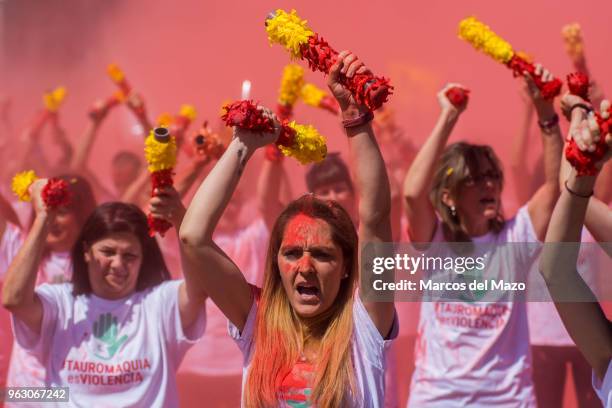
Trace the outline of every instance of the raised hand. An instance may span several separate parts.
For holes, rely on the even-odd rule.
[[[456,105],[452,103],[448,96],[448,91],[454,88],[459,88],[465,90],[466,88],[460,84],[454,83],[448,83],[442,90],[438,92],[437,97],[441,110],[446,112],[453,113],[458,115],[462,113],[467,107],[469,101],[466,97],[462,103],[456,106]]]
[[[372,72],[357,57],[349,51],[343,51],[339,53],[337,61],[330,69],[327,84],[331,92],[338,102],[342,111],[352,108],[360,110],[370,110],[366,107],[358,104],[348,87],[342,81],[342,77],[351,78],[356,74],[364,74]]]
[[[186,209],[181,201],[179,194],[174,187],[170,186],[157,188],[154,192],[154,196],[149,201],[149,213],[155,218],[166,220],[171,223],[177,228],[179,228],[185,214]]]

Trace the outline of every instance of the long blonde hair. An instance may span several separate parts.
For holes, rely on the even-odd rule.
[[[275,407],[279,405],[278,392],[282,381],[291,371],[299,357],[306,340],[310,337],[320,338],[320,349],[316,363],[315,376],[310,402],[320,407],[340,407],[350,394],[357,398],[351,348],[353,333],[353,295],[357,282],[357,234],[349,216],[341,206],[334,202],[325,202],[308,195],[290,203],[277,220],[272,231],[266,259],[264,282],[255,323],[252,361],[245,384],[244,405],[248,408]],[[342,280],[338,294],[330,309],[310,320],[306,330],[300,322],[289,301],[281,281],[277,258],[288,222],[299,213],[328,222],[332,232],[332,241],[342,249],[344,272],[349,276]]]

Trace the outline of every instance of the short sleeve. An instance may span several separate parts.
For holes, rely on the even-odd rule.
[[[602,381],[597,378],[593,371],[592,378],[592,384],[595,391],[602,402],[604,407],[612,407],[612,359],[609,363],[608,368]]]
[[[244,363],[246,364],[250,358],[257,313],[257,302],[255,296],[244,326],[242,332],[230,321],[228,319],[228,331],[230,336],[236,343],[244,357]]]
[[[40,333],[39,335],[33,331],[21,320],[12,315],[11,318],[14,336],[17,343],[25,350],[29,352],[42,362],[47,358],[54,334],[61,323],[66,321],[66,311],[63,305],[72,303],[71,285],[67,284],[42,284],[35,289],[43,308],[43,316]]]
[[[513,249],[519,253],[515,255],[519,257],[521,265],[517,265],[519,271],[528,271],[540,253],[542,246],[538,239],[529,214],[527,205],[523,205],[518,211],[515,217],[509,221],[505,233],[507,237],[503,237],[505,242],[514,243]]]
[[[399,325],[397,313],[395,312],[391,330],[387,339],[383,338],[368,313],[359,295],[356,294],[353,307],[354,333],[359,349],[359,354],[363,356],[372,364],[380,369],[384,369],[385,352],[395,338],[397,338],[399,331]]]
[[[197,319],[192,325],[186,333],[183,329],[180,316],[179,299],[179,289],[184,280],[170,280],[162,283],[153,289],[152,296],[147,296],[147,310],[155,311],[153,316],[164,316],[161,322],[166,341],[172,349],[181,355],[186,352],[188,348],[199,340],[204,333],[206,324],[206,316],[204,304],[202,307]]]
[[[1,282],[10,264],[18,252],[23,243],[24,239],[21,229],[17,226],[7,221],[5,230],[0,241],[0,280]]]
[[[528,210],[528,206],[525,205],[519,209],[513,221],[510,231],[512,242],[537,242],[539,241],[530,217]]]

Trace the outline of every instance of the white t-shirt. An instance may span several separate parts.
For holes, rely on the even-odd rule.
[[[189,350],[184,359],[179,371],[189,373],[206,376],[231,375],[240,375],[242,371],[242,358],[234,342],[227,334],[227,319],[216,305],[208,298],[207,303],[207,329],[201,340]],[[213,237],[215,242],[240,269],[248,282],[258,287],[262,287],[264,265],[269,238],[269,231],[263,220],[259,218],[252,223],[234,234],[217,234]]]
[[[602,402],[604,408],[612,408],[612,359],[608,366],[608,367],[602,382],[595,376],[594,372],[592,376],[592,381],[593,387]]]
[[[531,345],[542,346],[575,346],[558,313],[553,302],[540,302],[530,301],[527,308],[530,338]],[[600,269],[599,258],[602,254],[602,250],[595,244],[595,240],[585,227],[583,227],[581,241],[589,244],[581,246],[577,262],[577,270],[583,277],[590,287],[598,284],[588,279],[597,276],[592,272]],[[538,269],[539,265],[535,263],[530,271],[530,282],[529,287],[545,288],[546,285]]]
[[[356,383],[361,396],[352,398],[353,403],[346,408],[382,408],[385,400],[385,358],[386,352],[393,339],[397,337],[399,327],[396,315],[388,341],[383,339],[360,299],[359,295],[354,295],[353,322],[354,326],[352,342],[352,355],[356,378]],[[250,366],[254,350],[253,345],[253,338],[258,304],[254,300],[242,333],[229,321],[229,333],[236,342],[242,353],[243,361],[243,396],[246,377]],[[310,407],[305,402],[312,389],[304,385],[303,378],[295,378],[300,374],[312,377],[313,366],[306,363],[297,362],[291,374],[292,385],[290,399],[280,402],[279,407],[285,408],[296,407]],[[294,386],[302,382],[298,388]]]
[[[71,407],[155,407],[178,406],[178,400],[175,373],[188,347],[203,334],[205,326],[204,309],[188,333],[183,332],[179,310],[179,287],[182,281],[166,281],[157,286],[119,300],[106,300],[93,295],[72,295],[72,284],[51,285],[45,284],[35,289],[43,304],[43,318],[40,335],[36,335],[20,320],[13,318],[16,341],[38,359],[46,369],[45,386],[69,387]]]
[[[9,329],[7,333],[0,333],[2,339],[0,350],[0,366],[6,366],[8,371],[6,382],[8,386],[16,387],[21,386],[43,386],[45,376],[44,367],[31,355],[20,347],[13,339],[13,332]],[[69,280],[72,274],[72,265],[69,252],[52,252],[42,260],[40,267],[37,273],[37,285],[48,282],[60,283]],[[8,222],[0,244],[0,275],[3,281],[6,272],[10,264],[17,254],[25,239],[21,229]],[[0,308],[0,318],[1,324],[0,329],[10,327],[10,314],[5,308]]]
[[[519,407],[531,407],[536,405],[531,376],[531,360],[526,306],[525,302],[464,302],[422,301],[418,335],[415,351],[415,367],[408,406],[413,407]],[[484,273],[494,273],[496,278],[503,276],[518,276],[526,278],[527,273],[537,254],[537,248],[520,246],[511,257],[494,251],[491,255]],[[522,207],[514,218],[509,220],[499,234],[490,233],[472,240],[477,243],[537,242],[537,238],[526,207]],[[439,223],[433,242],[445,241]],[[441,272],[448,274],[447,271],[429,271],[432,275]]]

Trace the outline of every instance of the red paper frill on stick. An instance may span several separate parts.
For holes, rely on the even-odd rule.
[[[72,195],[69,189],[68,181],[57,178],[50,178],[41,191],[42,198],[47,208],[52,209],[62,206],[66,206],[70,203]]]
[[[173,169],[168,169],[166,170],[162,170],[151,173],[151,186],[152,188],[151,197],[155,196],[154,191],[159,188],[170,186],[173,186]],[[172,227],[171,223],[163,219],[155,218],[149,213],[147,217],[149,228],[149,232],[150,236],[154,236],[156,232],[159,232],[162,237]]]
[[[355,98],[357,102],[366,106],[371,110],[375,110],[384,104],[392,93],[393,88],[390,84],[389,79],[382,77],[377,77],[370,73],[366,74],[357,74],[350,78],[343,77],[342,82],[348,88]],[[301,48],[301,56],[308,64],[310,68],[315,71],[320,71],[329,74],[330,69],[336,62],[338,58],[338,52],[329,46],[329,44],[321,37],[316,33],[309,38],[307,43],[303,44]]]
[[[589,94],[589,88],[590,84],[589,79],[587,75],[581,72],[576,72],[568,75],[567,80],[568,87],[571,94],[579,96],[586,101],[590,101]]]
[[[530,74],[541,93],[543,98],[550,101],[560,93],[562,86],[562,82],[557,77],[548,82],[543,82],[541,74],[536,76],[535,69],[535,65],[527,61],[516,54],[515,54],[508,63],[508,67],[513,70],[514,76],[521,76],[526,72]]]
[[[573,138],[569,140],[565,150],[566,159],[576,170],[578,176],[593,176],[597,174],[599,169],[594,165],[603,158],[609,148],[605,141],[606,135],[612,131],[612,108],[608,108],[606,119],[599,113],[595,113],[595,118],[599,127],[600,133],[600,139],[597,143],[594,151],[581,151]],[[570,93],[579,96],[588,101],[589,78],[585,73],[577,72],[568,75],[567,80]]]

